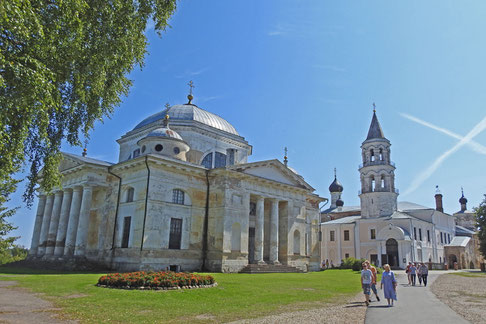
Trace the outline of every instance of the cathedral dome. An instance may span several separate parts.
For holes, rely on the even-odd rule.
[[[332,193],[333,192],[341,192],[343,191],[343,187],[341,183],[338,181],[336,177],[335,178],[334,180],[329,187],[329,191]]]
[[[239,136],[238,132],[236,130],[228,121],[217,115],[204,110],[192,104],[185,104],[183,105],[175,105],[171,107],[146,118],[135,127],[134,130],[140,129],[145,126],[164,119],[166,114],[169,115],[171,121],[195,121],[220,130]]]

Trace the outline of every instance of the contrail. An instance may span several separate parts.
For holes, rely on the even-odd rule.
[[[450,149],[437,158],[427,169],[422,172],[413,180],[411,185],[403,195],[406,195],[416,190],[424,181],[428,179],[447,158],[452,154],[458,150],[463,146],[471,142],[472,139],[486,129],[486,117],[484,117],[466,136],[462,137],[460,141]]]
[[[430,128],[445,134],[456,139],[461,140],[463,137],[444,128],[442,128],[405,113],[400,113],[401,116],[415,122],[419,124]],[[474,141],[470,141],[470,142],[466,144],[471,147],[474,151],[481,154],[486,155],[486,147]]]

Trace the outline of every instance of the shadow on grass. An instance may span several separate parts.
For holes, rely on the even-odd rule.
[[[46,275],[50,274],[54,275],[63,274],[101,274],[110,273],[110,271],[107,272],[99,271],[74,271],[60,270],[40,269],[36,269],[25,267],[14,267],[6,265],[2,265],[0,268],[0,274],[22,275],[31,274],[41,274]]]

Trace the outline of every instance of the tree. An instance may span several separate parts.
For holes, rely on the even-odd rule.
[[[9,0],[0,2],[0,189],[6,196],[16,190],[17,181],[13,174],[28,166],[27,187],[24,197],[27,205],[31,206],[38,181],[47,192],[61,183],[58,168],[61,158],[60,147],[63,140],[74,146],[81,146],[87,140],[95,122],[111,115],[115,107],[121,103],[121,96],[127,95],[132,83],[127,77],[136,65],[142,68],[147,46],[145,32],[148,20],[152,19],[159,34],[168,26],[168,21],[176,8],[176,0]],[[42,177],[38,173],[42,167]]]
[[[478,236],[479,238],[480,248],[479,248],[482,255],[486,258],[486,195],[484,195],[485,197],[478,207],[474,209],[475,213],[476,220],[479,231]]]

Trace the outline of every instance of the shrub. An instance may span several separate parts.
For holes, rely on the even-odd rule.
[[[351,257],[350,258],[346,258],[341,265],[341,269],[351,269],[354,271],[360,271],[362,268],[362,263],[366,260],[364,259],[358,259]]]
[[[139,271],[138,272],[124,273],[113,273],[105,275],[99,278],[98,285],[121,288],[131,288],[146,287],[157,288],[180,287],[191,286],[210,285],[216,283],[213,277],[209,275],[201,275],[190,273],[178,273],[170,271],[151,272]]]

